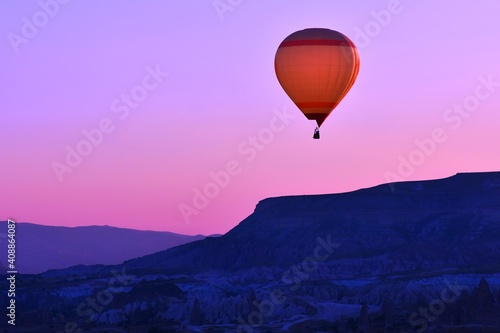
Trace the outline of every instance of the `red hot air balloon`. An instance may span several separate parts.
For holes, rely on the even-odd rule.
[[[318,126],[315,131],[314,138],[319,140],[319,128],[325,120],[349,91],[357,76],[359,69],[359,55],[353,42],[341,33],[332,30],[319,28],[311,28],[292,33],[279,45],[275,58],[275,69],[278,80],[284,90],[292,100],[308,119],[315,120]]]

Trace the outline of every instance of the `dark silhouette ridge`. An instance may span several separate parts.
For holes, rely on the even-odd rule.
[[[500,172],[462,173],[445,179],[405,182],[381,185],[346,193],[321,195],[293,196],[270,198],[260,201],[252,214],[223,236],[201,240],[126,262],[127,269],[155,268],[168,271],[187,270],[225,269],[230,270],[259,266],[273,266],[285,267],[304,260],[304,253],[313,253],[319,237],[341,244],[327,260],[336,259],[338,273],[364,275],[392,274],[398,272],[421,272],[427,274],[435,269],[468,270],[500,263],[500,248],[496,246],[500,241]],[[351,258],[364,258],[365,263],[344,272],[342,261]],[[370,269],[364,271],[363,264],[372,264]],[[487,256],[481,255],[480,250],[487,251]]]

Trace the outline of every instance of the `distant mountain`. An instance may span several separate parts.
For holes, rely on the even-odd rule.
[[[171,271],[200,271],[212,269],[232,270],[263,266],[274,267],[286,267],[301,262],[305,257],[313,255],[318,243],[317,237],[340,245],[333,250],[322,269],[338,276],[368,276],[401,273],[426,273],[445,270],[486,270],[500,268],[500,172],[484,173],[463,173],[445,179],[388,184],[341,194],[277,197],[260,201],[253,213],[233,229],[221,237],[209,238],[126,262],[126,269],[156,268]]]
[[[150,254],[186,243],[206,238],[202,235],[192,236],[177,234],[169,232],[149,231],[144,231],[106,226],[93,226],[71,227],[48,226],[26,223],[16,223],[16,230],[16,258],[17,270],[21,273],[40,273],[50,269],[60,269],[80,264],[87,265],[104,264],[109,265],[121,263],[126,260]],[[5,221],[0,221],[0,230],[7,230]],[[0,238],[0,248],[5,247],[6,238]],[[6,266],[5,259],[1,258],[0,266]]]

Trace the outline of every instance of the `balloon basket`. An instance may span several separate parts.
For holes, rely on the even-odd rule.
[[[313,139],[320,139],[320,135],[319,128],[316,128],[313,135]]]

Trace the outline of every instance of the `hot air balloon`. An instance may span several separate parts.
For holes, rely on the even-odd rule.
[[[356,48],[352,41],[340,32],[321,28],[311,28],[295,32],[285,38],[278,48],[275,57],[275,70],[279,82],[286,93],[309,120],[315,120],[317,124],[313,138],[319,139],[319,128],[325,120],[345,96],[353,85],[359,71],[359,56]]]

